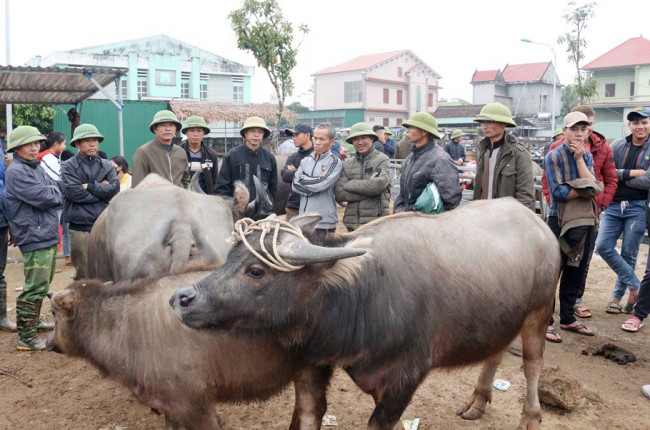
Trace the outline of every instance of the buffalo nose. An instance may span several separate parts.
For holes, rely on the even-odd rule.
[[[186,287],[177,291],[175,295],[177,299],[180,306],[185,307],[189,306],[194,299],[196,295],[196,293],[193,287]]]

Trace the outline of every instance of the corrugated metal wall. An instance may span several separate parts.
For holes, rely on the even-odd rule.
[[[131,166],[131,156],[138,147],[155,137],[148,128],[157,110],[169,109],[167,102],[154,102],[132,101],[125,100],[123,111],[124,141],[124,154]],[[109,100],[87,100],[82,104],[81,113],[81,124],[88,123],[95,125],[101,134],[105,136],[105,140],[100,145],[100,149],[107,153],[109,158],[115,155],[119,155],[119,137],[118,110]],[[53,106],[57,113],[54,120],[54,130],[64,132],[70,142],[70,123],[66,115],[57,107]],[[71,105],[60,105],[67,111],[74,106]]]

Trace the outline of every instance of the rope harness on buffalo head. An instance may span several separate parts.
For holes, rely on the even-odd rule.
[[[265,264],[270,267],[276,270],[286,272],[295,271],[304,267],[304,265],[293,265],[284,260],[278,253],[278,238],[280,231],[296,236],[301,239],[308,242],[299,228],[288,222],[276,219],[265,219],[254,221],[249,218],[242,218],[235,223],[234,230],[227,242],[233,245],[241,241],[251,253]],[[256,251],[248,241],[246,237],[256,231],[261,231],[259,243],[263,255]],[[273,232],[272,247],[272,255],[267,249],[265,243],[265,238],[271,231]]]

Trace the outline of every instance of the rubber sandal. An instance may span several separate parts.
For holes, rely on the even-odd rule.
[[[546,340],[553,343],[561,343],[562,339],[557,331],[552,327],[547,327],[546,334]],[[550,336],[555,336],[553,337],[548,337]]]
[[[621,311],[621,313],[628,314],[629,314],[633,313],[633,310],[635,303],[633,303],[627,302],[625,306]]]
[[[560,325],[561,329],[579,334],[587,336],[593,336],[596,334],[592,331],[587,331],[589,330],[584,324],[580,323],[576,324],[578,325],[570,325],[564,326]]]
[[[592,316],[591,311],[587,308],[580,305],[575,305],[573,308],[575,316],[581,318],[589,318]]]
[[[606,313],[615,314],[620,314],[623,310],[622,306],[618,303],[614,302],[609,302],[606,307],[605,310]]]
[[[55,273],[62,273],[62,270],[58,268],[56,270],[55,268]]]
[[[632,317],[625,321],[621,326],[624,331],[632,332],[636,332],[644,326],[644,322],[640,320],[640,319],[636,317]]]

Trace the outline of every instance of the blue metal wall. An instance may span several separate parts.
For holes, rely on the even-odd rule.
[[[169,109],[167,102],[154,102],[132,101],[125,100],[123,111],[124,141],[124,154],[131,166],[131,156],[138,147],[154,138],[153,133],[148,129],[155,113],[164,109]],[[109,158],[115,155],[119,155],[119,138],[118,109],[108,100],[86,100],[81,106],[81,124],[88,123],[95,125],[101,134],[105,136],[105,140],[100,145],[100,149],[107,153]],[[70,142],[70,123],[66,115],[57,107],[53,106],[57,113],[54,120],[54,130],[64,132]],[[60,105],[67,112],[73,105]],[[76,150],[68,145],[69,150]]]

